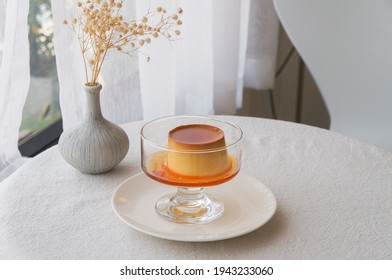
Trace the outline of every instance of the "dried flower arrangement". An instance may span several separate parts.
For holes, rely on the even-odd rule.
[[[180,31],[174,28],[182,24],[181,17],[183,11],[180,7],[176,13],[168,14],[167,10],[162,7],[157,7],[154,12],[149,10],[141,20],[132,20],[128,21],[124,19],[120,12],[125,0],[86,0],[76,2],[78,10],[77,15],[69,22],[64,19],[63,24],[70,26],[72,30],[76,35],[79,42],[83,58],[86,80],[86,85],[91,86],[96,84],[103,64],[107,55],[110,50],[118,51],[128,55],[135,51],[139,50],[144,44],[150,44],[152,40],[161,36],[171,41],[175,38],[180,35]],[[157,15],[159,15],[158,23],[153,25],[149,24],[151,18]]]

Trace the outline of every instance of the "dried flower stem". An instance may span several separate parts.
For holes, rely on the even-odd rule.
[[[182,24],[181,17],[183,11],[180,7],[175,14],[167,15],[166,9],[162,7],[157,7],[154,12],[148,11],[146,15],[140,20],[136,20],[126,21],[121,14],[121,10],[125,0],[86,0],[75,2],[78,10],[76,17],[72,18],[71,23],[72,31],[76,34],[79,41],[79,45],[82,53],[86,79],[86,85],[92,85],[96,84],[104,62],[111,49],[129,55],[135,51],[137,51],[143,46],[152,42],[152,40],[161,36],[172,42],[175,37],[180,35],[180,31],[173,28]],[[160,18],[157,24],[153,25],[148,24],[150,20],[156,14],[160,14]],[[69,25],[68,21],[64,19],[63,24]]]

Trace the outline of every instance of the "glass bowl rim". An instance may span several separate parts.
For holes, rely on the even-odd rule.
[[[217,152],[224,151],[236,145],[242,140],[243,136],[243,130],[237,125],[229,121],[217,119],[209,116],[195,115],[174,115],[170,116],[167,116],[150,120],[143,125],[140,131],[140,136],[144,141],[148,143],[152,146],[160,149],[167,152],[179,153],[188,154],[199,154],[212,153]],[[178,118],[195,118],[215,121],[227,125],[234,127],[239,133],[239,137],[234,142],[230,144],[220,148],[201,150],[180,150],[170,149],[167,147],[159,145],[150,140],[144,135],[144,131],[147,126],[154,122],[160,121],[168,119],[175,119]]]

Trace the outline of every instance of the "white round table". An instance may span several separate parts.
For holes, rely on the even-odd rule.
[[[392,153],[330,131],[292,123],[258,118],[236,117],[219,117],[237,123],[244,130],[243,155],[243,172],[261,181],[275,194],[278,205],[277,211],[270,221],[256,231],[236,238],[212,242],[184,242],[165,240],[142,233],[131,228],[118,219],[111,207],[111,198],[114,191],[121,182],[141,171],[140,164],[139,132],[143,122],[130,123],[124,126],[131,141],[130,152],[122,163],[111,172],[100,175],[85,175],[72,168],[61,158],[57,146],[44,152],[28,162],[7,179],[0,184],[0,259],[392,259]]]

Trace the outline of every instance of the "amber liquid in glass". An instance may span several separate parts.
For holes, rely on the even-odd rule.
[[[187,176],[176,173],[169,169],[167,164],[168,152],[159,152],[154,154],[148,159],[144,170],[147,175],[153,179],[162,183],[175,186],[190,187],[206,187],[218,185],[224,183],[228,181],[237,175],[239,171],[239,165],[236,158],[230,155],[228,156],[230,162],[229,166],[227,170],[218,174],[211,176]]]

